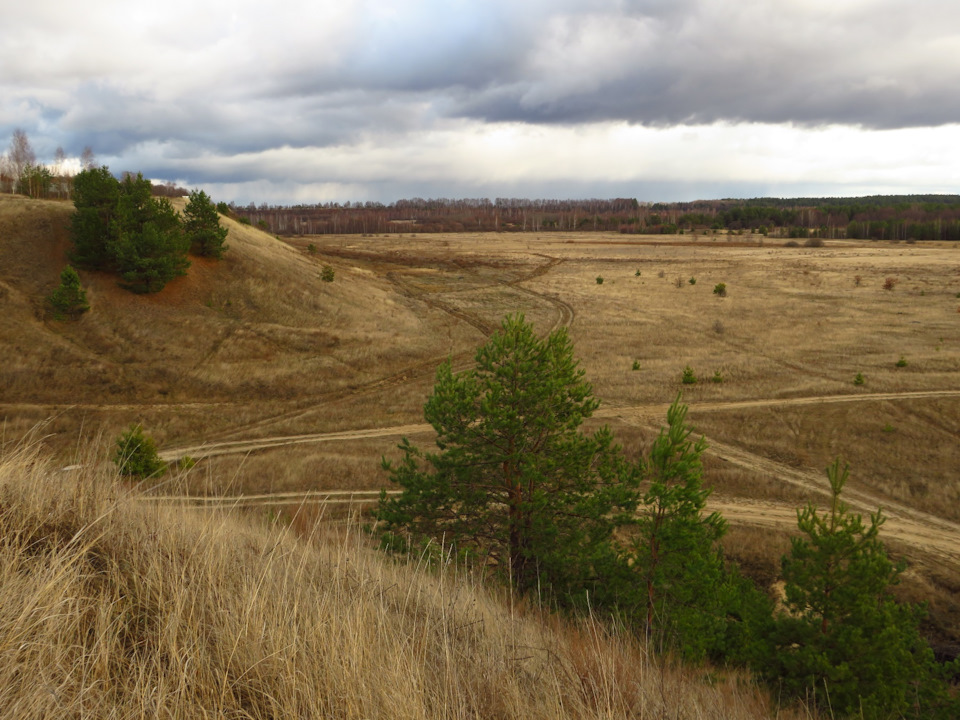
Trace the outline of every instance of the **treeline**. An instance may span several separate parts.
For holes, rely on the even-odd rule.
[[[477,199],[407,199],[388,204],[376,202],[319,203],[311,205],[281,206],[264,204],[230,205],[231,213],[276,235],[423,233],[446,232],[618,232],[627,234],[752,233],[782,237],[810,237],[890,240],[960,240],[960,195],[901,195],[856,198],[732,199],[675,203],[640,203],[636,199],[536,200],[515,198]]]

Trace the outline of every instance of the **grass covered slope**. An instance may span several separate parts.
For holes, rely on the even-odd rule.
[[[221,261],[193,256],[187,275],[170,282],[159,294],[137,295],[119,288],[116,275],[80,269],[80,278],[92,309],[75,322],[56,322],[45,309],[45,299],[57,286],[71,247],[69,226],[73,204],[2,195],[0,201],[0,352],[5,359],[0,370],[1,403],[19,406],[9,414],[23,420],[14,432],[25,434],[33,424],[70,405],[82,408],[61,416],[50,430],[66,442],[78,436],[83,411],[87,420],[105,421],[110,432],[129,423],[129,413],[110,414],[113,407],[134,405],[141,409],[158,438],[197,439],[213,431],[218,423],[243,422],[245,405],[253,406],[253,417],[265,412],[265,404],[345,392],[416,362],[443,357],[451,341],[476,334],[470,327],[448,334],[445,313],[427,311],[396,293],[392,283],[379,273],[295,249],[255,228],[220,217],[228,232],[226,253]],[[320,276],[323,265],[332,262],[337,280],[325,283]],[[234,411],[211,410],[211,403],[231,403]],[[176,404],[187,406],[188,412],[162,410]],[[173,203],[182,212],[183,199]],[[57,436],[47,442],[57,448]]]
[[[229,515],[157,507],[121,486],[108,470],[55,471],[33,451],[16,451],[0,462],[0,718],[90,717],[373,718],[580,718],[625,717],[743,718],[769,716],[764,699],[743,676],[708,677],[706,671],[675,670],[656,665],[634,641],[613,637],[592,623],[573,624],[510,608],[509,598],[496,597],[450,568],[441,574],[387,560],[354,534],[299,539],[288,528],[254,526]]]

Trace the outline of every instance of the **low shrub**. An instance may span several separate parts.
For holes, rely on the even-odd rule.
[[[154,441],[148,436],[143,433],[142,426],[138,424],[133,424],[118,437],[115,444],[116,448],[113,460],[121,475],[137,477],[146,479],[162,476],[166,469],[165,463],[159,458]]]
[[[604,279],[603,278],[602,276],[597,276],[596,279],[596,284],[600,285],[603,284]]]
[[[683,369],[681,380],[682,384],[697,384],[697,378],[695,374],[693,369],[688,365]]]
[[[335,278],[335,272],[331,265],[323,265],[321,272],[320,277],[323,282],[333,282]]]
[[[716,284],[713,290],[713,294],[717,295],[719,297],[726,297],[727,293],[726,283],[721,282],[721,283]]]
[[[858,372],[854,379],[854,386],[861,386],[865,384],[865,379],[862,373]]]

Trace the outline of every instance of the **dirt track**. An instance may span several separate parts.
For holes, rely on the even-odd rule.
[[[844,499],[856,510],[868,514],[881,506],[887,519],[884,530],[888,538],[921,551],[938,559],[960,565],[960,525],[858,489],[847,488]],[[173,460],[184,455],[199,458],[238,453],[246,453],[293,444],[359,440],[364,438],[425,434],[433,431],[428,423],[362,430],[274,437],[251,441],[234,441],[171,449],[160,454],[164,460]],[[308,503],[360,504],[376,501],[379,491],[340,490],[266,494],[226,497],[197,497],[163,496],[155,499],[204,507],[239,507],[293,505]],[[825,496],[829,493],[823,474],[791,467],[740,448],[708,439],[708,453],[754,472],[772,482],[787,482]],[[791,530],[796,525],[796,507],[790,504],[744,500],[715,499],[710,502],[710,509],[719,510],[730,523]],[[717,403],[707,403],[691,407],[692,412],[788,405],[812,405],[821,403],[911,399],[960,396],[960,391],[947,390],[937,392],[873,393]],[[619,417],[634,421],[662,417],[666,407],[657,405],[628,408],[607,408],[597,414],[602,417]]]
[[[429,432],[433,429],[427,424],[413,424],[400,426],[349,431],[280,436],[250,440],[239,440],[212,442],[199,445],[169,449],[160,453],[161,458],[168,461],[187,455],[196,459],[221,455],[254,452],[260,450],[294,444],[357,440],[366,438],[411,435]],[[691,413],[763,407],[792,406],[888,400],[906,400],[922,398],[960,397],[960,390],[944,390],[895,393],[863,393],[859,394],[776,399],[749,400],[718,403],[704,403],[689,407]],[[601,407],[594,416],[601,418],[618,417],[628,421],[638,419],[661,418],[665,416],[669,404],[659,404],[629,407]],[[725,445],[729,455],[735,454],[735,449]],[[780,466],[792,472],[797,472],[786,466]],[[271,418],[267,422],[275,422],[278,418]]]

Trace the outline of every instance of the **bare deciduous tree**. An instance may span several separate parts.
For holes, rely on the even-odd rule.
[[[26,133],[22,129],[16,128],[13,133],[8,156],[14,178],[19,181],[27,167],[36,163],[36,156],[30,144]]]
[[[98,167],[94,152],[90,146],[85,146],[81,156],[81,164],[84,170],[94,169]]]
[[[67,186],[64,176],[66,169],[66,163],[67,159],[64,151],[62,147],[58,146],[55,152],[53,164],[51,170],[55,180],[55,186],[56,194],[58,198],[62,196],[64,190]]]

